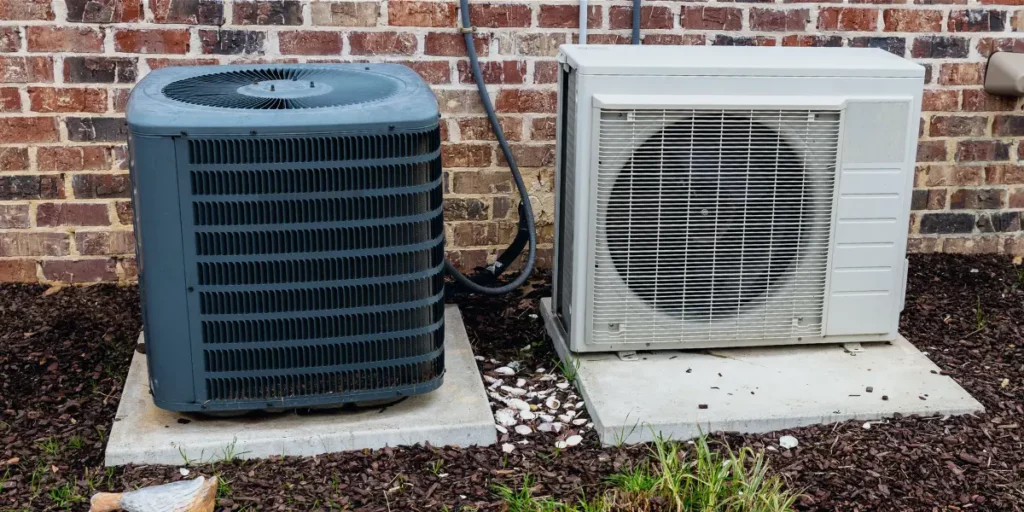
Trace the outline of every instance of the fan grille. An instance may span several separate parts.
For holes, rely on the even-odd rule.
[[[829,242],[840,114],[825,111],[605,110],[601,112],[599,160],[597,250],[608,257],[599,258],[594,287],[594,335],[608,342],[789,338],[820,333]],[[633,297],[621,296],[623,282]]]
[[[273,67],[210,73],[180,80],[167,85],[163,90],[163,94],[170,99],[196,105],[234,109],[299,109],[337,107],[382,100],[396,93],[399,88],[399,81],[391,78],[367,71],[302,66],[304,67]]]

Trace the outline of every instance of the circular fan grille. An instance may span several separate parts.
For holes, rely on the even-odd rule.
[[[163,91],[166,96],[177,101],[198,105],[236,109],[295,109],[336,107],[380,100],[392,95],[399,89],[397,81],[380,75],[366,72],[324,68],[290,67],[227,71],[187,78],[167,85]]]
[[[765,295],[782,278],[796,258],[803,221],[804,183],[802,159],[777,131],[738,114],[701,114],[668,126],[645,141],[633,154],[616,180],[609,199],[607,230],[611,260],[625,284],[648,304],[675,317],[716,318],[735,316],[744,305]]]

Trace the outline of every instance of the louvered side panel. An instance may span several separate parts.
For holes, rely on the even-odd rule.
[[[577,72],[569,70],[562,74],[562,113],[560,131],[561,168],[559,170],[558,219],[557,262],[558,272],[555,277],[558,294],[555,313],[561,318],[563,328],[567,334],[571,329],[572,307],[572,292],[574,280],[574,269],[573,265],[575,233],[576,229],[574,211],[575,205],[576,157],[576,146]]]

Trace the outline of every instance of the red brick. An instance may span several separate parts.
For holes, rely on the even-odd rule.
[[[6,113],[9,112],[20,112],[22,107],[20,93],[18,89],[13,87],[4,87],[0,89],[0,112]]]
[[[440,111],[445,114],[460,114],[483,113],[484,111],[479,95],[476,90],[468,89],[461,89],[457,90],[445,89],[440,89],[434,91],[438,101]]]
[[[944,85],[978,85],[982,84],[984,76],[984,63],[944,63],[939,67],[938,83]]]
[[[793,9],[785,10],[773,9],[751,8],[749,21],[751,30],[764,31],[802,31],[806,29],[810,19],[809,11],[806,9]]]
[[[223,10],[224,4],[223,0],[149,0],[149,9],[153,14],[155,23],[162,23],[214,25],[223,25]]]
[[[442,146],[442,162],[444,167],[485,167],[490,165],[492,159],[493,149],[492,145],[488,144],[447,144]]]
[[[116,262],[112,259],[87,259],[83,260],[46,260],[41,263],[44,278],[51,281],[79,283],[113,281],[117,281]]]
[[[884,23],[884,30],[891,32],[941,32],[942,28],[943,12],[938,10],[906,9],[885,9],[882,14]]]
[[[854,4],[873,4],[877,5],[888,4],[904,4],[908,3],[908,0],[850,0],[849,3]]]
[[[948,157],[947,149],[945,141],[938,140],[936,141],[919,141],[916,161],[920,162],[924,162],[945,161]]]
[[[495,141],[497,140],[489,121],[487,117],[468,117],[457,120],[462,141]],[[511,141],[518,141],[522,139],[522,129],[523,121],[521,117],[499,116],[499,122],[506,138]]]
[[[976,140],[972,141],[958,141],[955,159],[962,162],[987,161],[1003,161],[1009,159],[1009,143],[999,141],[987,140]]]
[[[56,119],[52,117],[9,117],[0,119],[0,139],[7,143],[53,142],[58,140],[58,136]]]
[[[93,198],[130,198],[130,185],[128,176],[124,174],[101,174],[87,173],[74,175],[72,179],[72,187],[76,198],[82,199]]]
[[[980,0],[980,3],[984,5],[1008,5],[1019,6],[1024,5],[1024,0]],[[960,2],[955,3],[968,3],[965,1]]]
[[[555,157],[555,146],[551,144],[538,145],[512,144],[510,148],[519,167],[528,168],[546,167],[554,165]],[[498,157],[497,162],[499,166],[506,166],[508,165],[502,152],[497,152]]]
[[[668,7],[662,6],[642,6],[640,13],[641,29],[672,29],[674,25],[672,12]],[[632,12],[633,10],[631,6],[612,6],[609,11],[609,29],[628,29],[632,28]]]
[[[0,20],[54,20],[55,18],[52,8],[52,0],[0,0]]]
[[[1008,201],[1008,208],[1024,208],[1024,188],[1018,188],[1010,191],[1010,195]]]
[[[719,46],[776,46],[777,42],[774,37],[758,36],[731,36],[722,34],[715,37],[712,44]]]
[[[993,135],[1002,137],[1011,136],[1019,137],[1024,135],[1024,116],[1018,115],[1000,115],[993,118]]]
[[[681,13],[681,25],[684,29],[701,30],[740,30],[742,26],[742,12],[739,8],[724,7],[686,6]]]
[[[180,29],[149,29],[145,30],[125,29],[118,29],[114,36],[115,50],[119,52],[135,53],[183,54],[188,53],[190,46],[190,35],[188,30]]]
[[[466,55],[466,48],[463,34],[453,33],[432,32],[425,35],[424,52],[427,55],[457,57],[462,57]],[[484,57],[488,56],[490,36],[483,34],[474,34],[474,46],[479,56]]]
[[[460,247],[506,245],[510,243],[515,238],[517,231],[516,223],[507,221],[482,223],[476,222],[464,222],[456,224],[453,228],[455,245]]]
[[[452,182],[452,189],[454,193],[461,194],[506,194],[514,191],[514,184],[510,175],[507,171],[494,171],[482,170],[478,171],[457,172],[453,173]]]
[[[916,186],[935,187],[960,186],[978,186],[984,184],[984,167],[978,166],[934,165],[918,167],[916,177]]]
[[[153,70],[171,66],[191,66],[214,65],[220,64],[218,60],[214,58],[183,58],[179,59],[159,58],[150,58],[145,60],[152,71]]]
[[[411,1],[390,0],[388,4],[388,25],[393,26],[444,27],[451,27],[456,25],[457,5],[453,2]]]
[[[538,84],[550,84],[557,83],[558,76],[560,67],[557,61],[536,61],[534,64],[534,78],[533,83]],[[646,44],[653,44],[651,43],[645,43]]]
[[[470,18],[474,26],[485,28],[527,27],[531,25],[532,12],[529,5],[519,4],[492,4],[470,3]]]
[[[29,210],[29,204],[0,204],[0,229],[21,229],[30,227]]]
[[[354,55],[373,55],[386,54],[411,55],[417,50],[417,41],[415,35],[408,33],[386,32],[354,32],[349,35],[350,53]]]
[[[111,89],[112,107],[114,112],[123,113],[126,111],[126,106],[132,89],[122,88],[118,88],[116,89]]]
[[[631,38],[629,35],[619,34],[599,34],[589,34],[587,42],[589,44],[606,45],[626,45],[631,44]],[[578,34],[572,34],[572,44],[578,44]]]
[[[76,247],[77,247],[79,254],[101,256],[119,254],[133,254],[135,250],[135,240],[132,231],[91,231],[87,232],[79,232],[75,234]]]
[[[977,236],[973,237],[954,237],[942,239],[942,252],[952,254],[981,254],[998,252],[1001,245],[999,237],[991,236]]]
[[[381,3],[374,1],[346,1],[342,2],[328,1],[318,1],[311,3],[312,25],[323,25],[347,27],[364,27],[377,25]]]
[[[29,161],[28,150],[25,148],[4,147],[6,148],[0,148],[0,171],[14,171],[27,170],[29,166]]]
[[[498,94],[495,104],[495,109],[499,112],[538,113],[556,113],[557,95],[554,91],[546,91],[519,89],[502,89]]]
[[[1016,99],[990,95],[982,89],[964,89],[962,92],[963,101],[962,108],[965,111],[975,112],[994,111],[1011,111],[1015,109]]]
[[[483,220],[488,218],[489,204],[479,199],[473,198],[446,198],[443,203],[443,210],[445,221],[458,220]]]
[[[971,10],[960,10],[950,12],[947,28],[951,32],[1002,32],[1006,25],[1006,12],[990,10],[973,9]]]
[[[789,35],[782,38],[782,46],[809,47],[838,47],[843,46],[843,38],[840,36],[825,36],[803,35]]]
[[[926,89],[923,94],[922,107],[922,111],[955,111],[959,109],[959,91],[943,89]]]
[[[280,52],[284,55],[339,55],[342,50],[342,38],[340,32],[307,31],[282,31],[278,33]]]
[[[12,231],[0,236],[0,257],[64,256],[70,254],[70,242],[68,236],[64,233]]]
[[[68,21],[88,23],[128,23],[140,21],[143,17],[142,8],[142,0],[65,0]]]
[[[875,31],[877,27],[878,10],[874,9],[855,8],[825,7],[819,11],[817,27],[822,30],[863,31]]]
[[[15,260],[0,260],[0,282],[10,282],[33,283],[38,281],[36,273],[36,265],[35,261],[26,259],[19,259]]]
[[[1007,164],[998,164],[985,167],[985,183],[993,185],[1000,185],[1004,184],[1011,185],[1015,185],[1024,184],[1024,166]]]
[[[701,46],[706,45],[706,37],[702,34],[647,34],[643,36],[642,43],[646,45],[696,45]]]
[[[538,141],[543,141],[554,140],[556,135],[557,118],[553,116],[535,118],[531,120],[530,139]]]
[[[485,83],[492,84],[520,84],[524,82],[524,78],[527,70],[525,61],[485,61],[480,63],[480,68],[482,77]],[[462,83],[474,83],[474,81],[468,61],[459,61],[457,66],[459,74],[459,78]]]
[[[102,53],[104,35],[102,30],[90,27],[63,27],[41,26],[28,26],[26,30],[27,46],[29,52],[60,52],[83,53]]]
[[[40,171],[72,171],[105,169],[109,167],[107,155],[107,149],[101,146],[51,146],[49,147],[39,147],[37,154],[37,166]]]
[[[91,112],[98,113],[107,111],[107,93],[105,89],[81,88],[29,87],[28,92],[32,111],[49,113],[54,112]]]
[[[580,15],[579,6],[574,4],[541,4],[538,17],[538,26],[546,28],[578,28]],[[587,11],[587,24],[588,28],[597,28],[601,26],[602,12],[601,6],[590,5]]]
[[[0,52],[14,52],[19,51],[21,44],[21,33],[19,27],[0,27]]]
[[[131,201],[117,201],[115,204],[115,209],[117,216],[119,222],[124,225],[132,225],[133,221],[133,211]]]
[[[298,0],[235,0],[233,12],[234,23],[238,25],[303,25],[302,8],[302,2]]]
[[[53,82],[53,62],[51,57],[6,57],[0,56],[0,82],[9,83]]]
[[[434,84],[446,84],[451,82],[450,67],[448,61],[426,61],[421,60],[417,61],[405,61],[399,63],[409,67],[420,75],[427,83]]]
[[[929,126],[929,135],[935,137],[948,137],[981,136],[986,134],[988,122],[988,118],[977,116],[933,116]]]
[[[36,216],[37,226],[43,226],[104,226],[110,224],[106,204],[74,203],[40,203],[37,207]]]

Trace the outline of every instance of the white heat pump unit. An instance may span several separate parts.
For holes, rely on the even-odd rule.
[[[560,57],[555,262],[552,308],[572,352],[614,351],[881,341],[895,339],[905,291],[907,235],[924,68],[878,49],[562,45]]]

